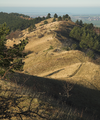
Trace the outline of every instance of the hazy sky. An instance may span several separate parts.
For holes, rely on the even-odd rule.
[[[100,0],[0,0],[0,7],[100,7]]]

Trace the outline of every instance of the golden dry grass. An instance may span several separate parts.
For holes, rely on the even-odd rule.
[[[51,18],[52,19],[48,19],[48,24],[44,25],[44,21],[40,22],[41,23],[36,24],[36,29],[32,32],[30,32],[29,34],[28,29],[22,31],[23,35],[24,36],[19,39],[9,40],[7,42],[7,46],[12,46],[13,44],[17,44],[21,41],[18,40],[22,40],[28,37],[29,41],[25,48],[25,51],[31,51],[32,53],[28,55],[27,56],[24,60],[25,63],[24,68],[24,72],[26,71],[31,75],[35,75],[45,77],[55,78],[58,79],[62,79],[66,80],[66,78],[73,79],[75,80],[73,81],[84,85],[88,84],[87,87],[90,83],[93,84],[98,90],[100,87],[99,77],[100,66],[93,63],[89,62],[90,60],[89,58],[85,56],[85,54],[80,51],[76,50],[67,51],[61,50],[62,43],[59,40],[56,36],[56,31],[61,31],[67,29],[72,29],[70,28],[76,24],[70,21],[60,21],[52,22],[53,19]],[[56,51],[56,49],[60,49],[60,53],[59,51]],[[49,48],[52,46],[52,49]],[[96,78],[96,83],[95,81]]]
[[[78,50],[72,50],[68,51],[62,50],[62,44],[59,38],[61,39],[65,39],[66,36],[57,37],[57,32],[61,32],[63,31],[67,32],[67,30],[71,30],[75,23],[74,23],[70,21],[60,21],[52,22],[52,18],[48,20],[48,24],[44,25],[43,26],[44,21],[41,22],[36,25],[36,29],[33,31],[29,33],[27,29],[22,31],[23,37],[22,37],[7,41],[7,46],[13,46],[13,44],[17,44],[22,40],[28,37],[29,41],[25,48],[25,52],[30,52],[23,61],[25,62],[24,66],[24,70],[23,73],[14,73],[14,78],[12,77],[11,81],[16,81],[17,79],[20,84],[26,83],[25,84],[25,91],[28,87],[33,90],[31,91],[33,92],[36,90],[40,92],[47,92],[48,95],[57,94],[61,92],[60,90],[62,89],[60,85],[64,86],[66,82],[64,81],[69,81],[69,83],[74,83],[74,86],[71,93],[72,94],[69,98],[69,101],[71,101],[72,107],[68,106],[64,105],[66,104],[60,106],[58,105],[56,100],[52,101],[53,105],[48,107],[49,106],[43,105],[46,113],[52,117],[57,113],[61,113],[58,115],[62,115],[58,118],[65,119],[64,118],[69,120],[78,119],[77,114],[81,120],[83,114],[80,114],[82,109],[87,115],[91,116],[88,120],[92,119],[96,119],[92,117],[95,114],[99,116],[100,107],[100,99],[99,95],[100,95],[98,90],[100,90],[100,66],[95,64],[91,62],[90,58],[86,57],[84,53]],[[16,88],[21,88],[20,86],[15,84],[0,80],[0,85],[2,89],[7,90],[5,89]],[[30,99],[29,95],[24,95],[22,99],[23,100],[25,100],[19,104],[20,107],[24,107],[23,111],[27,109],[30,103]],[[33,110],[37,104],[42,101],[35,98],[34,98],[31,106]],[[83,108],[80,110],[75,113],[75,110],[78,108]],[[60,108],[64,109],[61,112]],[[38,116],[36,119],[40,119]],[[67,38],[66,39],[70,40],[71,39]],[[87,114],[90,112],[92,114]],[[50,108],[53,107],[53,110]],[[1,93],[1,95],[3,94],[5,93]],[[73,106],[76,108],[74,109]],[[63,114],[63,118],[62,117]]]

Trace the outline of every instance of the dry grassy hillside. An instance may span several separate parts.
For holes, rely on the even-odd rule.
[[[75,25],[76,24],[70,21],[60,21],[52,22],[52,18],[48,20],[48,24],[44,24],[44,21],[36,25],[36,29],[32,32],[30,32],[29,34],[28,29],[22,31],[23,35],[24,36],[20,38],[21,40],[27,37],[28,37],[29,41],[25,49],[25,52],[29,52],[30,54],[24,59],[25,63],[24,68],[24,72],[28,72],[30,75],[34,75],[44,77],[59,79],[66,80],[70,80],[71,78],[71,81],[76,83],[82,84],[88,87],[91,87],[95,89],[100,89],[99,74],[100,76],[100,66],[95,64],[91,62],[89,58],[85,56],[86,55],[82,52],[77,50],[73,50],[67,51],[63,49],[64,41],[67,41],[67,45],[68,43],[69,45],[72,40],[68,37],[63,36],[59,33],[61,32],[65,32],[67,36],[68,33],[69,35],[69,32]],[[7,45],[7,46],[11,46],[20,42],[18,37],[18,39],[8,40]]]
[[[27,52],[27,56],[22,60],[25,62],[24,67],[24,71],[21,72],[17,71],[8,75],[9,80],[0,80],[0,109],[1,107],[0,114],[0,119],[7,118],[12,120],[16,119],[23,120],[65,120],[100,120],[100,79],[99,81],[100,75],[100,65],[95,64],[91,59],[86,56],[84,52],[77,50],[71,49],[71,45],[77,42],[69,37],[69,33],[72,28],[76,26],[74,22],[70,21],[58,21],[52,22],[52,18],[48,20],[48,24],[44,24],[44,21],[40,22],[41,23],[36,24],[36,28],[31,32],[28,31],[28,29],[22,30],[18,37],[19,38],[7,39],[7,47],[13,46],[13,44],[18,44],[22,40],[28,38],[28,43],[25,48],[25,52]]]

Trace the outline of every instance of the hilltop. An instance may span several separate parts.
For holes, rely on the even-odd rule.
[[[48,20],[48,24],[44,24],[44,21],[39,22],[41,23],[36,24],[36,29],[33,31],[29,33],[28,30],[28,29],[22,31],[23,37],[17,39],[9,40],[8,39],[7,45],[10,46],[14,44],[16,44],[20,42],[19,40],[24,39],[27,37],[29,39],[29,43],[27,44],[25,48],[25,52],[28,52],[29,54],[24,60],[25,63],[24,68],[24,72],[26,72],[30,74],[30,75],[34,75],[44,77],[52,78],[56,79],[69,80],[71,79],[71,81],[77,83],[82,84],[86,86],[90,87],[94,89],[100,89],[99,76],[99,66],[92,62],[91,63],[92,59],[85,55],[85,53],[79,50],[75,50],[72,48],[73,44],[77,44],[77,41],[76,41],[69,37],[69,34],[71,30],[76,24],[73,22],[69,20],[70,21],[58,21],[52,22],[53,19],[51,18],[49,19]],[[94,82],[95,78],[98,82]]]

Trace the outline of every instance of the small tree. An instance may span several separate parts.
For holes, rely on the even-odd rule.
[[[68,16],[68,20],[71,20],[71,18],[72,17]]]
[[[47,24],[49,22],[45,20],[44,23],[45,24]]]
[[[62,17],[60,15],[58,18],[58,21],[61,21],[62,19]]]
[[[58,18],[58,16],[55,12],[54,17],[54,18]]]
[[[45,20],[45,17],[43,15],[42,20]]]
[[[64,20],[70,16],[67,14],[65,15],[63,15],[63,20]]]
[[[75,23],[78,25],[79,25],[79,21],[77,19]]]
[[[55,22],[56,20],[54,17],[52,22]]]
[[[51,14],[49,12],[46,18],[48,18],[46,19],[51,18]]]
[[[35,24],[31,25],[28,29],[28,32],[32,32],[34,28],[35,30],[36,28]]]
[[[83,26],[83,21],[81,19],[79,24],[81,25],[79,26]]]

